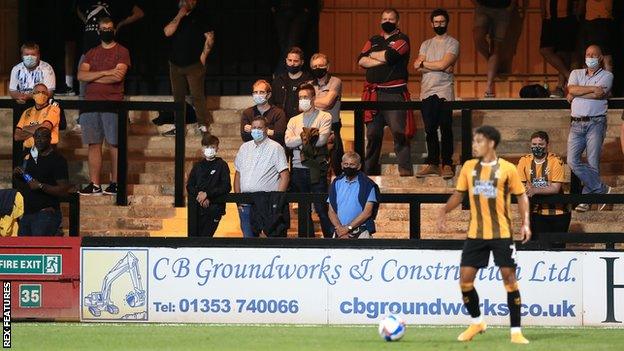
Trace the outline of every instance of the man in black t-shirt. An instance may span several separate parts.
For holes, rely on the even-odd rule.
[[[197,7],[197,0],[181,0],[179,12],[164,28],[165,36],[171,38],[171,52],[169,58],[170,76],[174,101],[180,103],[184,102],[186,96],[190,91],[193,106],[197,115],[198,127],[202,133],[209,133],[209,129],[212,119],[207,110],[204,84],[206,69],[205,65],[207,56],[210,52],[214,44],[214,33],[207,15]],[[164,133],[165,136],[175,136],[175,129]],[[184,113],[176,113],[176,119],[184,119]]]
[[[16,178],[17,188],[24,198],[24,215],[20,221],[18,236],[54,236],[58,234],[62,219],[62,214],[60,209],[59,198],[66,196],[69,190],[68,179],[68,168],[66,159],[54,150],[51,146],[51,131],[44,126],[35,131],[34,135],[35,147],[25,150],[22,165],[14,169],[14,177]]]
[[[287,120],[301,113],[299,106],[298,89],[301,84],[310,82],[314,79],[307,71],[303,71],[304,63],[304,52],[298,47],[291,47],[286,56],[286,64],[287,72],[276,76],[272,84],[273,92],[271,99],[272,103],[281,108],[286,114]]]

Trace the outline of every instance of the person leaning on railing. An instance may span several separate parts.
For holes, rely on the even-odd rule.
[[[59,140],[60,109],[57,104],[50,104],[49,100],[50,94],[48,89],[44,83],[37,83],[32,90],[32,97],[35,102],[35,106],[26,109],[22,114],[15,128],[14,137],[14,141],[23,141],[23,148],[31,148],[35,145],[33,135],[38,128],[44,127],[51,131],[51,143],[54,147],[58,144]]]

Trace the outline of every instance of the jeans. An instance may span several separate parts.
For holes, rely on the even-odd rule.
[[[333,148],[330,153],[330,164],[335,176],[338,176],[342,174],[342,166],[341,164],[344,153],[344,149],[340,132],[342,125],[341,121],[337,121],[339,122],[332,123],[331,129],[334,134],[334,144]]]
[[[241,228],[244,238],[252,238],[257,236],[253,232],[251,224],[251,204],[240,204],[238,208],[239,215]]]
[[[608,188],[600,179],[599,166],[601,151],[607,128],[607,119],[605,115],[591,118],[588,122],[572,122],[569,133],[567,149],[567,162],[573,173],[584,183],[582,194],[595,193],[606,193]],[[582,163],[581,158],[583,151],[586,151],[587,159],[587,163]]]
[[[325,177],[322,173],[321,180],[317,183],[311,184],[309,169],[297,168],[293,167],[291,173],[291,191],[297,193],[328,193],[328,185]],[[329,238],[333,235],[333,226],[328,215],[328,204],[324,201],[313,203],[315,212],[316,212],[320,219],[322,232],[324,237]],[[307,231],[309,233],[314,233],[313,223],[310,212]],[[306,233],[299,233],[299,237],[306,237]]]
[[[427,164],[436,166],[440,164],[440,152],[442,164],[452,166],[453,162],[452,158],[454,146],[452,124],[452,110],[442,106],[444,99],[436,99],[430,97],[422,101],[422,107],[421,111],[426,133],[426,140],[428,156],[426,162]],[[438,137],[438,129],[440,129],[441,135],[441,143]]]
[[[57,236],[59,233],[59,229],[62,219],[62,213],[57,209],[53,210],[49,210],[28,214],[24,214],[22,218],[20,219],[19,224],[18,236]]]

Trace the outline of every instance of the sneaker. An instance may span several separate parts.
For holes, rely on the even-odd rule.
[[[163,136],[168,137],[175,137],[176,133],[176,128],[174,128],[170,130],[163,133],[162,134]]]
[[[103,190],[103,193],[109,195],[116,195],[117,193],[117,183],[111,182],[108,187]]]
[[[516,333],[511,333],[511,343],[520,344],[529,344],[529,341],[523,336],[522,332],[514,332]]]
[[[575,211],[583,213],[589,211],[590,209],[590,205],[588,204],[580,204],[576,206]]]
[[[455,174],[453,167],[450,165],[444,165],[442,168],[441,174],[443,179],[447,180],[453,178]]]
[[[435,165],[426,165],[420,169],[417,173],[416,176],[417,178],[421,178],[433,176],[439,176],[440,174],[440,170],[439,166]]]
[[[72,87],[68,87],[64,89],[59,91],[54,91],[55,95],[62,96],[75,96],[76,94]]]
[[[487,328],[487,324],[484,322],[483,322],[476,324],[472,324],[463,332],[457,337],[457,340],[463,342],[472,340],[477,334],[481,334],[485,332]]]
[[[93,182],[91,182],[85,187],[79,191],[79,194],[85,196],[102,195],[102,191],[101,187],[97,186],[95,186]]]
[[[565,94],[563,88],[558,86],[551,92],[550,97],[551,98],[561,98],[565,97]]]
[[[208,133],[208,128],[204,125],[199,125],[198,128],[200,132],[204,133]]]
[[[485,92],[484,94],[484,98],[487,99],[491,99],[496,98],[496,94],[493,92]]]
[[[79,124],[75,124],[73,128],[71,130],[72,133],[77,134],[81,134],[82,130],[81,129],[81,125]]]
[[[603,211],[607,205],[608,204],[600,204],[598,208],[598,211]],[[605,194],[610,194],[612,190],[613,189],[609,186],[607,186],[607,190]]]

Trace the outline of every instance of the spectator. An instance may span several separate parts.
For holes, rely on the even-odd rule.
[[[581,27],[581,47],[585,48],[592,44],[599,46],[602,51],[603,59],[603,68],[608,71],[613,72],[613,59],[612,55],[615,48],[616,39],[614,35],[615,29],[615,25],[613,15],[613,0],[580,0],[579,7],[584,14],[585,20]]]
[[[253,86],[252,93],[255,106],[245,109],[242,114],[240,127],[242,140],[246,142],[253,140],[251,133],[251,123],[257,116],[261,116],[267,121],[267,133],[269,138],[284,146],[284,135],[288,121],[284,112],[282,109],[270,103],[271,93],[272,89],[270,84],[265,80],[256,80]]]
[[[565,175],[564,162],[558,155],[548,152],[549,138],[548,134],[542,130],[531,134],[531,153],[522,157],[517,166],[520,179],[525,185],[527,197],[531,198],[535,195],[542,195],[563,194],[562,184],[566,182]],[[557,204],[553,205],[545,204],[536,204],[531,206],[530,227],[532,234],[532,240],[538,240],[541,233],[563,233],[568,231],[571,218],[571,214],[567,205]]]
[[[540,40],[540,52],[544,59],[548,63],[558,71],[558,82],[557,86],[550,97],[564,98],[564,88],[569,77],[572,63],[572,55],[575,49],[578,29],[578,21],[572,1],[566,0],[540,0],[542,19],[542,24]]]
[[[49,92],[44,83],[39,83],[34,86],[32,94],[35,106],[29,108],[23,112],[15,128],[14,137],[15,141],[23,141],[23,148],[32,148],[34,144],[33,134],[38,128],[43,127],[51,130],[51,143],[53,147],[57,145],[59,141],[59,134],[60,112],[58,105],[49,103]]]
[[[602,52],[599,46],[591,45],[586,49],[585,56],[586,68],[572,71],[568,84],[568,93],[567,98],[571,105],[571,125],[568,139],[567,154],[567,162],[573,172],[583,183],[583,194],[592,193],[610,193],[611,188],[601,181],[599,171],[599,165],[602,146],[606,132],[607,124],[607,113],[608,103],[607,99],[610,94],[614,74],[604,69]],[[587,212],[591,207],[587,204],[580,204],[574,209],[579,212]],[[587,163],[581,162],[581,155],[586,151]],[[602,210],[607,205],[601,204],[598,210]]]
[[[312,83],[316,91],[315,106],[317,109],[329,112],[332,118],[331,133],[328,144],[331,144],[330,155],[330,162],[334,175],[339,176],[342,172],[341,165],[341,161],[344,150],[340,133],[342,125],[340,118],[340,113],[342,93],[342,81],[329,73],[330,63],[326,55],[321,53],[315,53],[311,59],[311,72],[314,79]]]
[[[19,228],[18,220],[21,219],[24,213],[24,202],[23,197],[20,193],[13,189],[0,189],[0,237],[17,236]]]
[[[103,17],[99,23],[99,29],[101,45],[88,51],[80,67],[78,75],[79,80],[87,83],[85,95],[87,100],[113,101],[120,101],[124,99],[124,84],[125,76],[130,65],[130,57],[127,49],[115,41],[115,32],[113,21],[107,17]],[[82,138],[83,144],[88,144],[88,156],[90,183],[78,192],[82,195],[101,195],[102,191],[100,179],[100,174],[102,166],[102,143],[105,139],[109,149],[111,162],[111,177],[109,186],[103,190],[105,194],[113,195],[117,193],[117,167],[118,121],[119,117],[117,113],[107,112],[85,112],[80,115],[80,123],[82,131]],[[125,119],[122,123],[126,123]]]
[[[475,46],[480,54],[487,60],[487,85],[485,95],[486,98],[495,98],[494,82],[499,69],[499,62],[502,44],[505,39],[511,18],[511,12],[518,7],[517,0],[473,0],[476,4],[473,34],[474,38]],[[485,37],[489,36],[489,42]]]
[[[304,57],[303,51],[297,47],[291,47],[288,52],[285,60],[287,72],[276,76],[272,85],[274,87],[273,96],[273,103],[285,111],[287,119],[289,119],[299,114],[298,103],[298,98],[297,91],[299,86],[304,83],[312,80],[312,76],[307,72],[303,71]]]
[[[361,238],[359,239],[371,238],[375,231],[375,225],[374,220],[377,214],[378,206],[379,189],[377,185],[361,171],[361,158],[357,153],[349,151],[344,154],[342,160],[342,164],[343,174],[334,179],[331,185],[327,202],[329,203],[329,217],[335,229],[334,237],[342,239],[353,238]]]
[[[15,167],[14,174],[18,189],[24,198],[24,217],[20,220],[18,236],[54,236],[58,234],[62,219],[62,214],[60,208],[59,199],[67,195],[69,190],[68,179],[68,168],[66,159],[51,147],[52,132],[44,127],[40,127],[34,132],[35,148],[24,151],[22,167]]]
[[[399,30],[399,14],[397,10],[391,8],[383,10],[381,17],[382,34],[371,37],[365,44],[359,56],[358,61],[359,66],[366,69],[366,81],[362,101],[409,101],[409,93],[407,88],[408,74],[407,66],[409,62],[410,48],[409,37]],[[412,111],[392,110],[386,111],[365,111],[364,119],[367,126],[367,143],[365,159],[365,172],[370,175],[379,175],[381,171],[379,161],[383,138],[383,132],[386,125],[391,129],[394,141],[394,150],[398,160],[400,176],[413,176],[413,166],[411,162],[410,147],[410,140],[415,131]]]
[[[197,8],[197,0],[182,0],[179,11],[172,21],[164,27],[165,36],[171,38],[171,53],[169,59],[170,77],[174,102],[183,103],[190,90],[194,109],[197,113],[198,127],[202,133],[208,133],[212,120],[207,108],[204,87],[206,69],[205,65],[207,57],[214,45],[214,33],[206,14]],[[175,136],[175,128],[163,134],[167,136]],[[184,119],[184,114],[176,113],[176,119]]]
[[[251,133],[253,140],[246,142],[240,147],[234,163],[236,170],[234,181],[234,193],[271,192],[277,191],[284,192],[288,189],[289,178],[288,165],[283,147],[267,137],[267,121],[262,117],[257,117],[252,123]],[[245,238],[258,236],[251,228],[251,204],[239,204],[238,208],[242,231]]]
[[[302,113],[290,119],[286,130],[285,139],[286,147],[293,150],[292,167],[291,171],[292,175],[291,191],[297,193],[327,193],[327,186],[328,154],[327,143],[331,132],[332,116],[327,112],[318,110],[315,106],[315,88],[310,84],[302,84],[298,90],[299,108]],[[321,201],[314,203],[314,208],[320,219],[324,237],[331,237],[332,233],[331,227],[332,225],[327,213],[327,205]],[[310,212],[310,217],[307,233],[314,233]],[[301,237],[306,233],[300,233]]]
[[[11,71],[9,86],[9,94],[16,102],[22,104],[33,98],[32,92],[36,84],[41,83],[45,84],[49,92],[49,95],[53,95],[56,85],[56,80],[53,68],[47,63],[41,60],[39,47],[36,43],[28,42],[21,45],[21,50],[22,62],[14,66]]]
[[[317,1],[311,0],[271,0],[271,8],[278,38],[278,42],[280,50],[279,60],[276,74],[283,74],[285,68],[282,60],[286,57],[288,48],[295,46],[299,47],[303,47],[307,27]]]
[[[453,162],[453,151],[452,110],[444,105],[444,101],[454,101],[454,79],[453,70],[459,54],[459,41],[447,34],[449,18],[448,12],[443,9],[435,9],[430,16],[431,24],[436,35],[421,44],[419,55],[413,66],[422,74],[420,97],[422,101],[422,116],[425,127],[428,156],[426,161],[427,165],[417,173],[417,177],[435,176],[440,175],[445,179],[450,179],[454,177]],[[438,137],[438,128],[441,133],[441,145]],[[440,148],[442,169],[440,170]]]
[[[229,193],[231,189],[230,171],[227,163],[222,158],[217,157],[219,142],[218,138],[209,134],[202,136],[202,154],[204,159],[193,166],[188,179],[187,188],[189,199],[195,199],[200,207],[197,236],[206,237],[212,237],[217,229],[220,221],[225,212],[225,203],[221,202],[215,202],[214,199]]]

